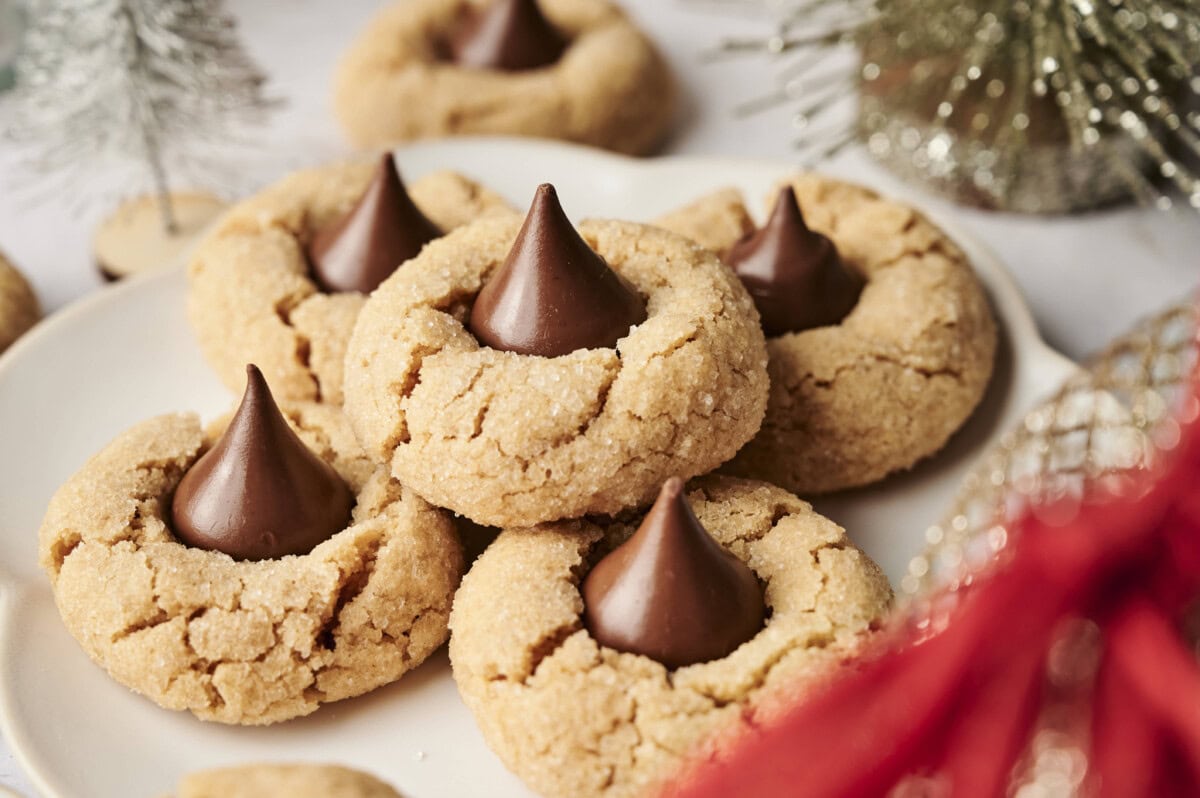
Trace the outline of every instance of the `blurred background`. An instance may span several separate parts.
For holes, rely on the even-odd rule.
[[[842,149],[822,166],[886,189],[903,183],[927,194],[931,208],[949,214],[997,250],[1020,282],[1049,342],[1077,358],[1194,284],[1194,256],[1200,237],[1194,214],[1185,210],[1157,211],[1120,202],[1070,216],[982,211],[945,201],[932,191],[946,192],[924,173],[902,167],[946,148],[943,142],[922,140],[877,162],[863,141],[886,142],[876,128],[844,143],[837,133],[851,127],[860,104],[857,46],[834,45],[822,60],[784,43],[793,40],[844,41],[828,33],[849,31],[873,3],[750,0],[659,0],[622,4],[664,52],[683,87],[685,102],[662,154],[711,154],[802,162],[832,143]],[[262,98],[281,101],[262,114],[262,122],[204,146],[205,164],[224,161],[228,168],[195,176],[172,164],[171,190],[203,189],[237,197],[294,169],[351,153],[331,113],[332,73],[338,60],[382,4],[368,0],[232,0],[214,6],[237,22],[232,35],[265,77]],[[148,171],[139,164],[81,152],[58,158],[62,166],[26,168],[45,152],[10,138],[0,143],[0,247],[30,277],[47,310],[54,310],[103,284],[93,262],[92,239],[97,225],[125,198],[149,189]],[[862,93],[877,111],[879,96],[897,96],[898,86],[931,86],[931,91],[908,99],[910,110],[952,90],[929,71],[911,73],[911,56],[899,47],[905,33],[887,30],[874,38],[875,74],[887,72]],[[10,62],[21,42],[20,0],[0,0],[0,63]],[[112,3],[42,3],[39,7],[74,6],[103,25]],[[996,4],[925,2],[925,26],[946,8],[978,6],[980,15]],[[79,60],[85,55],[54,39],[25,44]],[[94,76],[71,92],[107,91]],[[833,106],[829,116],[801,114],[816,102]],[[0,104],[0,126],[13,124],[14,107]],[[905,108],[883,108],[877,119],[902,119]],[[947,34],[943,32],[933,64],[946,61]],[[962,69],[972,54],[960,51],[954,66]],[[60,126],[56,134],[70,142],[73,128]],[[1073,200],[1104,199],[1088,190]],[[964,23],[969,31],[983,24],[977,17]],[[4,67],[0,84],[11,80],[11,70]]]

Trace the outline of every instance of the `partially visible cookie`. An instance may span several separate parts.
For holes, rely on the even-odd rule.
[[[288,420],[309,448],[331,465],[358,497],[350,525],[303,555],[241,562],[223,553],[183,545],[172,532],[171,500],[179,481],[209,444],[194,415],[168,415],[141,423],[117,437],[54,494],[40,531],[40,561],[49,577],[63,622],[87,653],[116,680],[168,709],[189,710],[202,719],[236,724],[267,724],[311,713],[322,704],[358,695],[395,680],[424,660],[445,641],[451,599],[462,571],[462,554],[451,518],[389,479],[366,458],[339,409],[309,403],[285,409]]]
[[[400,794],[384,782],[364,772],[336,765],[290,764],[252,764],[201,771],[185,775],[179,784],[175,798],[401,798]]]
[[[867,279],[856,307],[840,323],[768,338],[770,397],[762,429],[724,470],[732,474],[767,480],[802,494],[820,493],[869,484],[910,466],[940,450],[981,401],[991,376],[997,341],[996,327],[988,300],[965,254],[944,233],[908,205],[882,198],[868,189],[810,173],[790,180],[808,226],[832,240],[843,260]],[[724,255],[744,234],[747,209],[726,189],[658,220],[656,224],[699,239],[705,246]]]
[[[18,270],[0,252],[0,354],[39,320],[42,312],[37,298],[28,282]]]
[[[372,178],[373,162],[331,165],[297,173],[233,207],[194,252],[189,269],[188,315],[205,358],[228,387],[240,391],[245,363],[254,362],[263,370],[278,398],[341,404],[345,346],[365,297],[358,292],[322,292],[312,278],[306,248],[320,230],[336,222],[355,204]],[[447,232],[479,216],[516,213],[502,198],[464,177],[450,172],[438,172],[414,181],[407,189],[417,207],[440,229]]]
[[[382,10],[344,57],[336,75],[334,103],[337,116],[352,140],[360,146],[384,146],[412,139],[461,134],[506,134],[563,139],[631,154],[647,153],[661,142],[674,116],[676,87],[665,62],[649,41],[615,4],[602,0],[538,0],[549,23],[569,41],[560,58],[545,67],[508,71],[463,66],[452,61],[450,42],[469,18],[489,5],[489,0],[406,0]]]
[[[712,254],[677,235],[643,225],[614,221],[584,221],[578,228],[585,242],[644,300],[647,317],[610,346],[578,349],[552,358],[485,347],[464,324],[482,288],[506,260],[522,222],[512,219],[481,220],[433,242],[374,292],[361,313],[346,355],[346,410],[361,440],[374,457],[390,463],[394,475],[429,501],[489,526],[520,526],[590,513],[615,513],[650,501],[666,477],[701,475],[728,459],[758,430],[767,390],[763,339],[751,300],[736,278]]]
[[[698,519],[720,544],[753,570],[764,587],[770,618],[757,634],[724,658],[671,670],[645,656],[620,652],[598,644],[583,623],[584,603],[579,586],[598,559],[631,533],[636,523],[569,521],[504,532],[478,559],[454,599],[450,653],[455,681],[489,744],[507,766],[535,790],[547,796],[638,796],[674,773],[684,759],[715,732],[740,724],[752,727],[768,698],[800,691],[852,653],[888,608],[892,592],[881,570],[849,541],[842,529],[787,492],[764,483],[709,476],[692,484],[688,497]]]
[[[755,230],[755,224],[744,204],[741,192],[733,188],[724,188],[703,196],[678,209],[663,215],[653,222],[657,226],[685,236],[723,257],[732,245]]]

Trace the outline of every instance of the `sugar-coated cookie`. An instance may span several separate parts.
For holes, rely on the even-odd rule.
[[[407,140],[458,134],[507,134],[563,139],[632,154],[647,153],[662,140],[674,116],[676,88],[665,62],[649,41],[617,6],[605,0],[538,0],[547,21],[567,41],[560,57],[543,67],[519,69],[493,69],[467,66],[454,59],[452,39],[495,0],[409,0],[385,8],[371,23],[343,59],[336,77],[335,110],[350,138],[361,146],[384,146]]]
[[[29,283],[19,271],[0,252],[0,353],[7,349],[13,342],[31,328],[41,317],[40,305]]]
[[[867,280],[856,305],[840,323],[768,337],[770,398],[761,431],[724,469],[730,473],[767,480],[804,495],[870,484],[938,452],[981,401],[992,372],[997,340],[996,328],[988,300],[964,253],[940,230],[909,206],[882,198],[865,188],[815,175],[802,175],[789,180],[809,228],[831,239],[843,261]],[[723,256],[749,231],[748,214],[736,194],[726,189],[660,219],[656,223],[693,238]]]
[[[683,235],[724,257],[731,245],[753,232],[756,226],[745,205],[741,192],[733,188],[724,188],[700,197],[684,206],[661,216],[653,222],[657,226]]]
[[[288,421],[308,447],[331,466],[357,496],[350,525],[302,555],[240,562],[221,552],[183,545],[173,533],[171,498],[184,475],[210,443],[194,415],[169,415],[146,421],[125,432],[85,464],[53,497],[40,532],[40,556],[65,625],[90,656],[118,681],[168,709],[189,710],[202,719],[241,724],[267,724],[310,713],[324,703],[358,695],[399,678],[445,642],[451,598],[463,569],[462,555],[451,517],[395,483],[365,457],[343,415],[333,407],[308,403],[284,408]]]
[[[364,772],[340,766],[339,765],[293,764],[252,764],[194,772],[186,775],[180,782],[174,798],[401,798],[400,794],[384,782]]]
[[[729,459],[758,429],[767,397],[766,358],[757,316],[747,292],[713,254],[677,234],[638,224],[615,221],[585,221],[578,227],[583,239],[644,302],[645,316],[610,346],[577,349],[551,358],[484,346],[471,331],[482,289],[502,268],[522,226],[520,218],[477,221],[434,242],[378,288],[363,308],[349,346],[346,364],[346,412],[371,455],[390,464],[394,475],[429,501],[489,526],[517,526],[592,513],[613,513],[649,502],[667,476],[703,474]],[[559,327],[569,333],[591,309],[577,306]],[[532,309],[516,307],[508,320],[534,314]]]
[[[881,570],[849,541],[842,529],[784,490],[763,483],[724,477],[705,477],[689,486],[688,498],[697,518],[717,542],[752,570],[762,585],[769,616],[759,632],[722,658],[670,670],[648,656],[621,652],[599,644],[584,621],[585,600],[580,587],[601,556],[629,536],[639,520],[609,521],[574,520],[503,532],[475,563],[455,597],[450,652],[455,682],[490,746],[507,766],[537,792],[549,796],[635,796],[674,774],[685,758],[717,733],[770,715],[772,698],[793,696],[852,653],[889,607],[891,591]]]
[[[323,291],[314,279],[308,249],[319,232],[339,222],[358,201],[378,171],[376,162],[335,165],[299,172],[233,207],[194,253],[189,267],[188,316],[206,359],[227,386],[239,391],[244,381],[244,364],[254,362],[262,369],[279,399],[342,403],[342,371],[346,343],[365,297],[357,291]],[[412,182],[407,191],[420,212],[444,232],[482,215],[516,213],[502,198],[458,174],[440,171]]]

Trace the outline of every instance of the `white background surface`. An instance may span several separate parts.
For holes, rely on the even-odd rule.
[[[1134,321],[1194,287],[1200,260],[1200,220],[1195,216],[1122,208],[1057,220],[955,209],[932,199],[928,203],[992,246],[1017,278],[1049,343],[1078,359],[1128,327]],[[333,64],[379,4],[365,0],[232,1],[229,5],[239,18],[247,46],[271,76],[273,93],[288,99],[288,107],[276,115],[261,137],[271,145],[272,157],[254,177],[266,183],[292,164],[322,161],[346,151],[329,110],[329,80]],[[681,78],[687,96],[677,132],[665,151],[789,159],[792,133],[786,108],[744,120],[735,119],[730,111],[738,102],[768,91],[773,68],[764,57],[712,64],[701,63],[700,54],[724,34],[762,32],[762,22],[690,8],[685,0],[627,0],[626,5],[661,45]],[[88,248],[91,226],[104,209],[97,206],[78,216],[66,215],[53,204],[33,203],[12,188],[14,152],[0,152],[0,246],[31,277],[48,310],[55,309],[100,287]],[[31,793],[0,740],[0,784]],[[890,178],[853,149],[842,156],[842,166],[874,172],[872,182],[886,186]]]

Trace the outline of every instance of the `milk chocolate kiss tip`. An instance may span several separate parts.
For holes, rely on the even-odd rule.
[[[304,444],[288,425],[275,402],[261,372],[253,365],[247,367],[247,384],[241,404],[221,437],[186,473],[177,488],[171,505],[175,537],[191,547],[220,551],[240,560],[259,560],[306,553],[348,525],[354,497],[339,475]]]
[[[467,326],[480,342],[491,348],[523,354],[552,357],[583,349],[612,347],[647,316],[642,297],[589,246],[569,222],[550,183],[538,187],[532,205],[504,263],[497,269],[477,296]]]
[[[391,153],[382,155],[371,181],[353,208],[343,217],[319,232],[307,248],[313,278],[324,291],[370,293],[403,263],[418,254],[426,243],[441,236],[442,232],[414,204],[399,175]]]
[[[489,6],[472,14],[451,38],[448,44],[452,60],[462,66],[473,68],[512,71],[530,70],[550,65],[557,61],[565,50],[568,42],[545,17],[536,0],[494,0]]]
[[[844,264],[832,242],[827,237],[809,229],[805,223],[793,189],[789,186],[781,189],[771,216],[762,228],[738,241],[725,257],[753,298],[761,316],[763,329],[770,337],[839,323],[854,308],[864,284],[862,276]]]
[[[684,496],[682,479],[672,478],[664,484],[656,501],[635,533],[594,567],[583,582],[584,621],[592,636],[602,645],[624,652],[646,655],[671,669],[722,658],[755,635],[763,627],[765,611],[762,589],[750,568],[722,548],[702,527]]]

